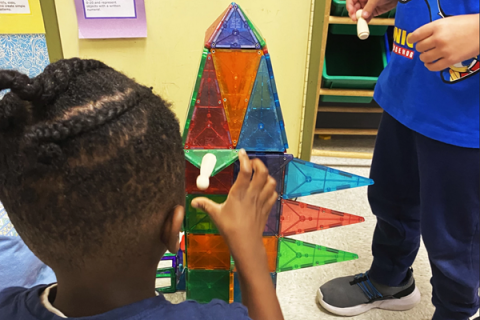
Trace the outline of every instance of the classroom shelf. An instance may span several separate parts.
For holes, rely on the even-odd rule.
[[[326,106],[319,106],[317,112],[326,112],[347,113],[383,113],[383,109],[376,107],[378,108],[372,107],[346,107]]]
[[[356,36],[357,32],[356,22],[352,21],[349,17],[340,17],[330,16],[329,18],[330,28],[329,32],[335,35],[352,35]],[[389,26],[394,25],[394,19],[390,18],[375,18],[370,21],[370,37],[375,36],[384,36]]]
[[[380,26],[394,26],[395,24],[395,19],[393,18],[373,18],[369,23],[369,25]],[[342,17],[330,16],[329,19],[329,24],[341,24],[352,25],[356,25],[356,22],[352,21],[350,17]]]
[[[344,96],[348,96],[367,97],[373,97],[374,91],[372,90],[366,90],[346,89],[335,89],[321,88],[320,91],[320,95],[327,95]]]
[[[343,129],[324,129],[318,128],[316,129],[315,130],[315,134],[324,135],[364,135],[373,136],[377,135],[378,130],[376,129],[351,129],[347,128]]]
[[[344,6],[345,0],[314,0],[313,12],[309,71],[306,94],[306,103],[300,157],[305,160],[309,160],[312,153],[313,142],[315,135],[354,135],[375,136],[378,132],[377,128],[383,111],[373,100],[375,83],[366,78],[376,78],[386,64],[390,59],[390,43],[389,28],[395,25],[395,9],[369,22],[371,37],[385,37],[384,48],[377,45],[371,47],[374,49],[368,49],[372,54],[368,59],[361,55],[349,57],[330,53],[333,47],[340,47],[337,39],[328,41],[333,36],[338,37],[344,41],[351,41],[355,45],[349,45],[348,53],[366,47],[356,36],[356,23],[349,18]],[[367,72],[359,67],[351,64],[353,60],[360,64],[370,60],[375,56],[375,62],[381,61],[384,66],[380,66],[376,63],[371,64],[375,71]],[[343,69],[337,72],[334,67],[338,60]],[[346,83],[351,78],[356,78],[364,82]],[[334,78],[345,75],[344,79]],[[354,35],[350,39],[347,34]],[[350,74],[344,70],[352,70]]]

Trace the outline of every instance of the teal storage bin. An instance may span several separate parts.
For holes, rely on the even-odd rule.
[[[334,34],[355,35],[357,34],[357,25],[333,24],[330,29],[330,33]],[[331,15],[345,17],[349,15],[346,9],[346,0],[332,0]],[[370,26],[370,36],[383,36],[386,32],[388,26]],[[390,11],[377,17],[379,18],[395,18],[396,8]]]
[[[357,36],[349,35],[329,35],[327,42],[324,65],[322,76],[322,87],[333,89],[354,89],[373,90],[380,74],[387,65],[387,45],[384,37],[372,36],[365,40],[359,40]],[[327,102],[366,103],[370,103],[373,97],[340,96],[322,95],[320,101]]]

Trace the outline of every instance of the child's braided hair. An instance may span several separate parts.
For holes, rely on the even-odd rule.
[[[11,89],[0,102],[0,199],[4,204],[15,227],[29,247],[46,262],[54,264],[64,260],[72,266],[98,254],[108,258],[115,246],[124,245],[121,250],[127,252],[130,245],[134,251],[141,238],[140,234],[147,234],[145,219],[152,219],[182,203],[184,172],[184,160],[178,122],[166,102],[143,86],[99,61],[74,58],[59,61],[48,66],[43,73],[32,79],[18,71],[0,70],[0,90]],[[112,255],[118,257],[118,251]]]

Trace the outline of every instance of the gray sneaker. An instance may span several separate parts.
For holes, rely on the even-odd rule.
[[[404,311],[412,308],[420,301],[421,297],[419,290],[416,288],[412,270],[409,270],[406,281],[397,287],[390,287],[379,284],[370,279],[368,273],[352,276],[333,279],[320,287],[317,294],[317,298],[322,307],[333,314],[345,316],[355,316],[370,310],[376,308],[398,311]]]

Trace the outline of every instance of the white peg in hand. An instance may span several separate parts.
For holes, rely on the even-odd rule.
[[[200,174],[197,178],[196,182],[197,186],[198,189],[202,190],[206,190],[209,186],[209,179],[214,169],[217,160],[215,155],[211,153],[206,153],[202,159],[202,162],[200,168]]]
[[[357,22],[357,33],[358,37],[362,40],[364,40],[368,38],[370,34],[369,27],[365,19],[363,18],[362,17],[363,10],[361,9],[356,12]]]

